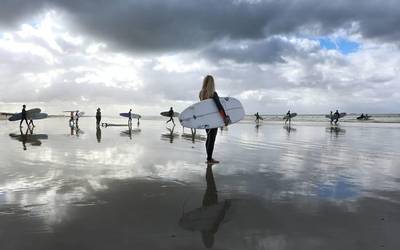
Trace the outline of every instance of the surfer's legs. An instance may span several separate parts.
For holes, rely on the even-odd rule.
[[[208,129],[206,130],[207,134],[206,146],[207,156],[207,161],[211,161],[212,159],[213,152],[214,148],[215,141],[218,130],[219,129],[216,128],[212,129]]]
[[[29,124],[26,117],[24,118],[22,118],[20,122],[20,127],[22,127],[22,124],[25,119],[25,121],[26,123],[29,128]]]
[[[32,127],[36,127],[35,126],[33,122],[33,120],[30,120],[28,126],[32,124]]]

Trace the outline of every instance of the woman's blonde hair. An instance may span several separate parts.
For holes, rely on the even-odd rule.
[[[210,75],[208,75],[204,78],[202,88],[199,94],[200,101],[201,100],[203,100],[208,99],[213,97],[215,90],[214,78]]]

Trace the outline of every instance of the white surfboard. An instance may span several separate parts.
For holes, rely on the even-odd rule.
[[[179,119],[180,122],[183,127],[201,129],[208,129],[221,127],[225,125],[223,120],[221,116],[213,99],[208,99],[203,101],[196,103],[192,105],[187,108],[180,114]],[[222,97],[220,101],[226,113],[230,118],[232,124],[237,122],[243,119],[245,115],[245,112],[242,105],[239,100],[231,97]]]

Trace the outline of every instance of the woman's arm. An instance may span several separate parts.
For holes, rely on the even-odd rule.
[[[214,94],[212,98],[214,101],[220,114],[223,119],[225,123],[225,125],[228,125],[230,122],[229,115],[228,117],[221,103],[220,102],[219,97],[217,93],[218,92],[214,92]]]

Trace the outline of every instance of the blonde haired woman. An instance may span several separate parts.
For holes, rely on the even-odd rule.
[[[214,79],[211,75],[207,75],[204,79],[202,88],[199,94],[199,97],[201,101],[208,99],[213,99],[224,121],[225,125],[229,125],[229,116],[227,116],[223,107],[220,102],[219,97],[215,89]],[[206,129],[207,135],[206,145],[207,159],[207,163],[210,164],[215,164],[220,162],[212,158],[216,136],[218,131],[218,128],[213,128],[211,129]]]

